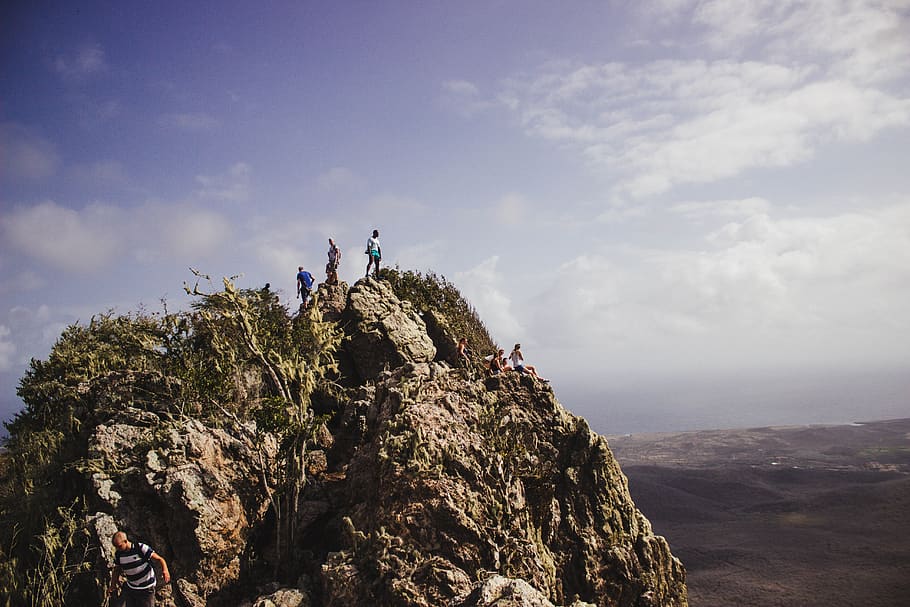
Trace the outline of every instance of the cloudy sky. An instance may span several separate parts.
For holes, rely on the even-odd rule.
[[[272,283],[292,302],[297,264],[321,271],[329,235],[345,250],[341,278],[351,282],[364,273],[363,242],[374,227],[380,229],[386,263],[444,274],[468,296],[504,348],[521,341],[527,358],[553,379],[559,396],[569,408],[598,420],[601,431],[842,420],[909,415],[910,341],[910,0],[721,0],[382,2],[200,2],[8,2],[0,10],[0,418],[19,408],[14,387],[31,357],[45,357],[61,328],[99,312],[182,307],[191,265],[214,276],[242,274],[242,287]],[[823,412],[839,396],[837,412]]]

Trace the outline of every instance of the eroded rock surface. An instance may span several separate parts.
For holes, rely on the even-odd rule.
[[[348,336],[344,348],[351,356],[357,371],[362,379],[375,379],[383,370],[394,369],[409,362],[427,362],[433,360],[436,350],[426,330],[426,325],[410,304],[399,300],[388,285],[382,281],[373,279],[362,279],[349,289],[347,305],[342,318]]]
[[[582,419],[567,413],[547,386],[517,375],[504,376],[492,391],[482,381],[468,382],[456,373],[434,373],[432,365],[412,365],[390,375],[376,387],[369,414],[369,439],[357,448],[346,471],[348,503],[336,505],[336,522],[344,534],[345,548],[328,554],[322,569],[324,605],[365,604],[411,605],[570,604],[577,598],[597,605],[668,606],[687,604],[683,568],[630,500],[625,480],[604,439],[593,433]],[[540,602],[501,603],[478,591],[478,576],[486,571],[523,582],[504,585],[516,592],[526,584],[541,595]]]
[[[383,282],[363,279],[349,289],[341,319],[347,335],[344,347],[359,378],[348,383],[333,412],[313,437],[306,464],[307,480],[294,510],[293,526],[298,530],[291,563],[275,563],[275,527],[262,475],[273,472],[278,448],[272,439],[254,443],[252,427],[211,428],[194,419],[179,423],[163,415],[126,408],[121,416],[94,429],[88,450],[95,470],[88,473],[97,542],[109,553],[109,535],[123,527],[168,557],[174,582],[159,595],[159,606],[214,607],[241,605],[304,607],[400,606],[419,607],[563,606],[678,607],[687,605],[684,568],[631,501],[625,478],[604,439],[591,431],[586,422],[563,408],[548,385],[514,373],[472,381],[433,358],[437,351],[422,319]]]
[[[183,424],[164,424],[155,414],[126,409],[113,423],[98,425],[89,442],[89,460],[97,471],[91,474],[94,531],[104,559],[111,565],[110,536],[116,529],[128,529],[133,541],[144,541],[166,556],[175,578],[174,590],[184,603],[204,605],[207,597],[223,592],[239,579],[241,557],[253,526],[260,524],[268,504],[261,480],[264,467],[271,465],[277,450],[275,442],[267,437],[257,445],[250,441],[248,431],[238,427],[235,432],[207,427],[197,420],[189,420]],[[162,604],[169,605],[173,599],[164,595]]]

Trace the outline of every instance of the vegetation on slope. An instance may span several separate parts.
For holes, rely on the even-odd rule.
[[[189,312],[99,314],[86,323],[66,327],[46,360],[32,360],[17,389],[25,408],[6,425],[9,435],[0,463],[0,607],[81,604],[96,586],[89,536],[85,526],[84,478],[88,465],[87,443],[97,425],[111,422],[125,403],[177,424],[192,417],[214,426],[228,421],[255,422],[256,432],[273,432],[280,441],[282,462],[277,478],[270,479],[278,547],[293,545],[293,509],[305,478],[306,451],[320,422],[311,405],[316,394],[336,391],[337,351],[342,341],[338,325],[323,321],[317,305],[294,317],[271,291],[238,289],[226,278],[222,290],[201,291],[198,284],[186,290],[196,297]],[[490,351],[494,343],[473,308],[446,278],[388,269],[382,271],[399,297],[411,301],[418,310],[440,312],[477,351]]]

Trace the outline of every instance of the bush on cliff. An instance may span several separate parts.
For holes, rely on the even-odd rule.
[[[318,422],[308,404],[314,389],[336,370],[334,356],[342,337],[334,323],[323,322],[317,306],[312,306],[308,314],[295,317],[267,290],[241,290],[225,279],[223,290],[206,293],[196,287],[186,290],[197,297],[191,312],[154,314],[98,315],[85,324],[75,324],[64,330],[45,362],[33,359],[17,390],[25,408],[5,425],[9,433],[0,468],[0,606],[82,604],[80,584],[94,584],[85,575],[88,543],[81,473],[89,466],[86,442],[98,424],[109,423],[124,406],[155,412],[161,418],[176,423],[191,416],[217,425],[229,416],[241,421],[257,420],[280,438],[286,465],[280,478],[274,479],[275,498],[294,504],[302,482],[305,452]]]
[[[431,272],[424,274],[416,271],[386,268],[381,271],[383,279],[387,280],[398,299],[410,301],[418,311],[425,313],[430,311],[440,314],[446,319],[449,329],[456,338],[467,337],[468,345],[474,352],[485,355],[494,351],[496,346],[486,327],[473,307],[454,285],[444,277]]]

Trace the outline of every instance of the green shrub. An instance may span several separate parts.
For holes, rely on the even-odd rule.
[[[416,271],[385,268],[381,273],[383,279],[387,280],[396,295],[400,299],[409,301],[421,312],[433,311],[444,316],[455,338],[466,337],[470,348],[476,353],[483,354],[494,351],[496,346],[487,329],[474,308],[460,292],[455,285],[444,277],[431,272],[424,274]]]

